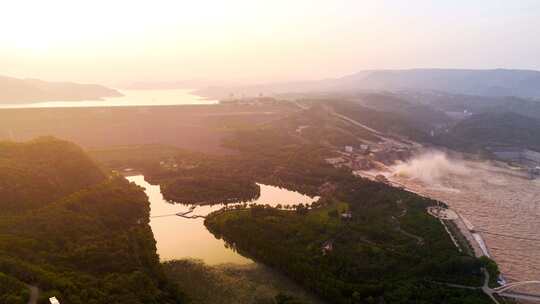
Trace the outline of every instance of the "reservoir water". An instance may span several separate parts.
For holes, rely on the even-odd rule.
[[[173,215],[176,213],[185,212],[194,207],[192,215],[206,215],[211,212],[221,209],[224,205],[205,206],[177,204],[171,203],[164,199],[159,185],[152,185],[145,181],[143,175],[126,177],[127,179],[144,188],[149,200],[151,209],[150,214],[150,223],[157,245],[157,251],[162,261],[177,259],[190,258],[200,259],[210,265],[229,263],[240,264],[251,264],[251,260],[226,247],[224,241],[216,239],[204,226],[204,219],[200,218],[194,219],[188,219]],[[282,188],[260,184],[260,197],[252,202],[259,204],[268,204],[274,206],[278,204],[284,205],[309,204],[318,199]]]
[[[54,101],[19,104],[0,104],[0,109],[29,108],[42,108],[65,107],[109,107],[132,106],[155,106],[178,105],[211,104],[218,104],[217,100],[206,99],[200,96],[192,94],[193,90],[183,89],[170,89],[168,90],[123,90],[119,91],[125,96],[117,97],[105,98],[101,100],[75,101]]]

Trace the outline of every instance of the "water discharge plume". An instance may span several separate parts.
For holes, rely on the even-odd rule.
[[[405,162],[396,165],[392,167],[392,174],[396,176],[414,179],[430,185],[437,184],[441,184],[443,178],[451,175],[466,176],[472,172],[463,161],[456,159],[450,159],[445,152],[437,151],[428,151],[430,152],[425,152]]]
[[[482,161],[463,159],[458,155],[435,151],[419,153],[408,161],[390,167],[389,180],[403,186],[410,191],[444,202],[453,210],[470,222],[481,236],[490,254],[498,264],[506,280],[513,282],[536,280],[540,277],[540,269],[537,264],[540,257],[540,242],[536,241],[540,227],[540,180],[530,180],[525,172],[510,167],[506,164],[494,161]],[[538,293],[540,290],[538,286],[523,286],[514,291]]]

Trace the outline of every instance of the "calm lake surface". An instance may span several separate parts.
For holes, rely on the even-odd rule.
[[[193,258],[200,259],[210,265],[214,265],[226,263],[243,264],[250,264],[251,260],[242,256],[231,249],[225,247],[224,241],[216,239],[204,226],[204,219],[188,219],[177,216],[163,216],[188,211],[192,205],[172,204],[163,198],[159,185],[152,185],[145,181],[143,175],[126,177],[127,179],[144,188],[149,198],[151,210],[150,215],[150,225],[157,243],[157,251],[162,261],[186,258]],[[293,191],[277,187],[260,184],[260,197],[253,203],[275,205],[280,204],[284,205],[309,204],[318,199],[309,197]],[[212,206],[196,206],[191,215],[204,215],[220,209],[225,205],[214,205]]]
[[[206,104],[217,104],[218,100],[210,100],[190,93],[194,90],[182,89],[171,89],[169,90],[118,90],[125,96],[119,97],[105,98],[102,100],[76,101],[58,101],[42,102],[23,104],[0,104],[0,109],[17,108],[42,108],[65,107],[109,107],[132,106],[146,106],[183,105]]]

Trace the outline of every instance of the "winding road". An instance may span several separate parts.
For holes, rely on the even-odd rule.
[[[399,221],[398,218],[404,217],[407,213],[408,209],[406,208],[405,207],[402,211],[402,213],[396,217],[392,216],[392,220],[395,222],[396,226],[396,230],[397,230],[404,235],[408,237],[413,238],[417,240],[417,244],[420,246],[424,245],[425,242],[423,238],[419,236],[408,232],[402,229]]]
[[[36,286],[32,285],[28,285],[29,291],[29,297],[28,304],[37,304],[37,303],[39,296],[39,288]]]

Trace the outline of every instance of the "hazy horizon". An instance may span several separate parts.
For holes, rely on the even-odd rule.
[[[95,303],[136,304],[241,304],[466,303],[485,304],[540,300],[540,85],[540,0],[227,0],[18,0],[3,3],[0,13],[0,183],[0,304],[72,304]]]
[[[540,36],[540,1],[507,2],[503,1],[447,2],[416,1],[412,4],[401,1],[294,1],[256,1],[239,0],[223,2],[201,1],[196,3],[175,1],[83,1],[51,0],[47,1],[22,1],[6,4],[0,15],[0,25],[9,31],[0,36],[0,75],[23,78],[36,78],[53,81],[69,81],[99,83],[118,87],[134,82],[170,82],[194,79],[239,83],[257,83],[311,80],[339,77],[363,70],[378,69],[443,68],[491,69],[498,68],[539,70]]]

